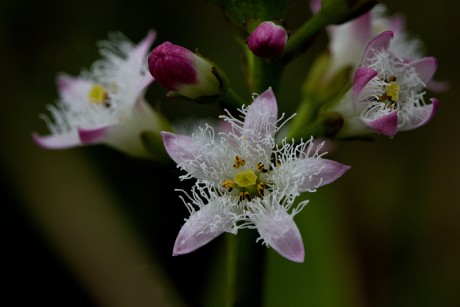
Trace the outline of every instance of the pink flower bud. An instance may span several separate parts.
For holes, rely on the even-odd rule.
[[[287,41],[288,37],[286,32],[284,28],[270,21],[265,21],[260,24],[252,33],[249,37],[247,43],[250,50],[257,56],[264,58],[272,58],[270,59],[278,58],[283,52],[285,48]]]
[[[181,95],[192,99],[196,99],[203,96],[213,96],[221,94],[221,90],[219,81],[215,74],[215,68],[213,64],[200,56],[181,46],[175,45],[169,42],[165,42],[153,49],[148,59],[149,70],[151,74],[160,85],[169,90],[177,93]]]

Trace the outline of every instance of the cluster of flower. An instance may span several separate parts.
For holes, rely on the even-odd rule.
[[[104,143],[135,157],[151,157],[159,159],[164,149],[185,173],[180,179],[196,179],[192,192],[181,191],[183,201],[190,213],[175,242],[173,254],[177,255],[192,252],[226,231],[235,234],[241,228],[256,228],[264,242],[286,258],[296,262],[304,261],[304,249],[300,233],[292,218],[304,208],[308,201],[295,202],[300,193],[313,191],[336,180],[350,167],[324,158],[323,144],[314,143],[310,135],[300,140],[277,138],[277,133],[282,127],[289,131],[291,118],[278,117],[277,101],[271,86],[253,99],[249,106],[244,106],[238,96],[231,89],[226,76],[219,67],[199,54],[165,41],[148,54],[156,33],[151,32],[136,46],[124,39],[115,38],[103,44],[101,51],[103,59],[95,63],[91,69],[78,77],[61,76],[57,79],[60,98],[58,105],[48,107],[53,119],[45,118],[52,135],[46,136],[32,135],[37,144],[46,148],[66,148],[88,144]],[[439,101],[433,97],[430,104],[424,101],[425,87],[434,91],[444,91],[444,83],[431,81],[438,65],[434,57],[420,57],[420,41],[407,37],[402,17],[388,17],[381,5],[345,23],[326,26],[330,39],[326,67],[311,76],[323,81],[323,91],[344,71],[354,70],[354,75],[348,74],[338,98],[322,100],[314,114],[333,114],[339,118],[339,125],[329,134],[313,133],[321,137],[325,136],[343,139],[360,137],[375,133],[393,137],[397,132],[417,128],[430,121],[438,109]],[[144,94],[147,88],[154,80],[169,91],[169,95],[199,102],[222,100],[238,106],[238,117],[228,113],[222,116],[223,125],[198,127],[191,135],[176,134],[166,119],[145,101]],[[248,50],[256,57],[269,64],[279,62],[285,53],[290,38],[282,23],[273,21],[259,21],[247,35],[246,40]],[[320,1],[311,1],[313,12],[322,12]],[[308,132],[308,122],[301,122]],[[299,118],[303,118],[299,107]]]

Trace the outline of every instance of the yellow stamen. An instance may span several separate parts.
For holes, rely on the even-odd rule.
[[[267,188],[267,185],[263,183],[259,183],[257,186],[257,189],[260,195],[260,196],[264,196],[264,189]]]
[[[108,97],[108,93],[107,91],[102,85],[98,84],[94,84],[90,90],[88,94],[88,98],[90,103],[99,104],[105,104],[107,101]]]
[[[233,188],[234,184],[232,180],[225,180],[222,184],[222,186],[223,188],[227,188],[229,193],[230,192],[234,189]]]
[[[232,165],[236,168],[239,168],[240,166],[244,166],[246,162],[239,156],[235,156],[234,161],[234,165]]]
[[[259,162],[256,167],[256,169],[263,173],[265,173],[269,171],[265,168],[263,163],[261,162]]]
[[[243,201],[245,199],[249,201],[251,201],[251,197],[249,193],[247,192],[240,192],[239,197],[239,201]]]
[[[253,170],[248,169],[248,170],[243,171],[239,172],[234,176],[233,180],[238,186],[243,187],[247,187],[251,186],[255,184],[257,180],[257,177]]]

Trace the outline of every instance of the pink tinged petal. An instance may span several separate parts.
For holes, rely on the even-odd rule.
[[[199,157],[203,157],[203,153],[204,149],[202,144],[198,142],[190,136],[181,135],[168,132],[161,132],[163,143],[167,152],[173,161],[180,165],[183,169],[191,174],[196,178],[201,179],[208,179],[203,172],[201,165],[202,163],[206,163],[206,161],[201,161]]]
[[[389,113],[375,119],[362,118],[362,121],[370,128],[376,132],[382,134],[389,136],[393,136],[396,135],[398,128],[398,118],[397,111],[393,111]]]
[[[344,173],[350,169],[350,166],[345,165],[332,160],[311,157],[307,157],[284,163],[277,167],[270,179],[274,181],[279,188],[283,189],[287,185],[288,188],[296,185],[299,192],[313,191],[320,187],[331,183],[341,177]],[[289,178],[286,182],[285,178]]]
[[[133,52],[134,52],[135,56],[142,58],[146,57],[147,54],[151,46],[155,40],[157,35],[156,31],[152,30],[150,31],[149,31],[147,35],[135,48]]]
[[[310,6],[311,10],[313,13],[317,13],[321,8],[321,0],[310,0]]]
[[[367,67],[361,67],[356,70],[354,77],[353,88],[353,101],[357,101],[358,100],[358,96],[365,87],[372,79],[378,75],[377,71],[371,68]]]
[[[291,215],[287,213],[286,209],[282,206],[276,205],[276,208],[267,208],[267,212],[257,214],[254,214],[251,218],[255,224],[260,235],[265,242],[282,256],[289,260],[300,263],[304,261],[305,255],[302,239],[299,231]]]
[[[64,149],[73,147],[81,145],[81,143],[77,133],[71,133],[59,134],[44,136],[40,136],[33,132],[32,137],[33,141],[39,146],[44,148],[51,149]]]
[[[57,80],[57,85],[59,94],[63,103],[68,104],[86,104],[88,101],[88,94],[90,90],[94,84],[93,82],[79,77],[73,77],[66,75],[60,75]]]
[[[189,149],[195,148],[196,146],[195,142],[192,137],[172,133],[168,132],[161,132],[162,137],[165,148],[168,153],[175,163],[180,164],[186,160],[190,160],[194,158],[194,153]]]
[[[399,128],[399,130],[404,131],[411,130],[422,126],[426,124],[432,120],[436,113],[439,107],[440,103],[438,99],[432,97],[431,104],[416,108],[409,114],[408,122],[404,126]]]
[[[252,141],[258,142],[263,139],[265,139],[269,136],[273,137],[276,131],[277,115],[277,104],[275,96],[270,86],[270,88],[258,96],[249,107],[246,116],[243,128],[243,133],[248,133],[253,135]],[[250,134],[248,139],[251,139]]]
[[[396,13],[398,14],[393,15],[390,20],[389,30],[393,31],[396,34],[402,33],[405,29],[406,21],[404,15],[400,14]]]
[[[146,56],[152,44],[156,38],[157,35],[155,31],[151,30],[147,35],[139,44],[135,47],[133,55],[142,59],[144,59]],[[154,81],[154,79],[151,74],[147,73],[146,73],[139,85],[139,92],[141,92],[147,87]]]
[[[449,82],[445,81],[441,81],[431,80],[426,86],[428,90],[438,93],[442,93],[447,91],[448,89],[449,91],[450,86]]]
[[[361,65],[364,66],[368,66],[371,62],[372,58],[374,57],[375,53],[383,50],[387,50],[391,41],[393,37],[394,36],[392,31],[384,31],[371,40],[367,46],[364,53]]]
[[[195,55],[189,50],[181,46],[173,44],[169,42],[165,42],[153,49],[148,59],[149,70],[151,74],[159,84],[169,90],[175,91],[185,84],[195,84],[198,80],[194,60]]]
[[[108,130],[109,126],[105,127],[104,127],[93,129],[83,129],[79,128],[78,130],[78,134],[82,143],[85,144],[94,144],[101,143],[106,137],[108,133]]]
[[[173,256],[181,255],[189,253],[203,246],[220,235],[225,232],[230,232],[233,226],[233,219],[229,213],[230,212],[225,211],[225,204],[220,200],[214,200],[214,201],[204,206],[198,211],[194,212],[182,227],[176,239],[173,250]]]
[[[357,44],[358,42],[360,46],[364,47],[364,44],[366,44],[369,38],[371,31],[371,17],[369,12],[368,12],[355,19],[351,21],[352,25],[351,29],[352,33],[352,36]]]
[[[413,61],[409,63],[411,67],[412,67],[416,70],[417,74],[423,83],[427,84],[430,82],[434,75],[437,69],[437,60],[433,57],[423,57],[425,58],[418,59]]]
[[[306,191],[326,185],[333,182],[338,179],[346,173],[351,167],[332,160],[326,159],[321,159],[320,161],[322,165],[321,172],[317,175],[313,175],[307,178],[305,178],[304,182],[300,187],[300,192]],[[315,158],[305,158],[308,159],[317,159]]]

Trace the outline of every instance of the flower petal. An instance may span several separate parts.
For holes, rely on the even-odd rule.
[[[357,101],[359,95],[363,89],[369,82],[371,80],[376,76],[378,75],[378,72],[371,68],[367,67],[361,67],[356,70],[354,77],[353,88],[353,101]]]
[[[80,105],[88,103],[88,94],[90,90],[94,84],[92,81],[82,78],[78,77],[73,77],[66,75],[60,75],[57,79],[57,83],[58,91],[63,103],[70,105]]]
[[[406,27],[406,21],[404,15],[400,14],[401,13],[396,13],[391,17],[389,27],[390,30],[397,34],[403,33]]]
[[[319,10],[320,12],[321,6],[321,0],[310,0],[310,6],[311,10],[314,14],[318,12]]]
[[[69,148],[81,145],[81,143],[77,133],[53,134],[55,135],[40,136],[34,132],[32,135],[33,140],[38,146],[49,149],[62,149]]]
[[[146,57],[151,45],[152,45],[155,40],[157,35],[156,31],[150,30],[152,31],[149,31],[146,37],[137,45],[133,51],[133,56],[136,57],[143,59]],[[139,92],[141,92],[154,81],[154,79],[151,74],[147,73],[145,73],[144,77],[140,83],[139,86]]]
[[[208,162],[203,159],[203,152],[205,149],[203,145],[192,137],[163,131],[161,134],[166,151],[174,162],[194,177],[200,179],[205,179],[207,178],[204,173],[201,164]]]
[[[300,263],[304,261],[305,254],[302,239],[298,228],[293,220],[293,217],[288,213],[284,207],[278,204],[276,204],[271,207],[265,207],[266,210],[250,216],[263,240],[271,247],[281,255],[289,260]]]
[[[369,66],[370,62],[370,60],[374,57],[375,53],[383,49],[383,50],[387,50],[391,41],[393,37],[393,32],[391,31],[384,31],[371,40],[367,46],[365,51],[363,57],[361,65],[364,66]]]
[[[232,232],[233,224],[233,218],[229,211],[227,211],[228,204],[226,204],[224,199],[215,199],[215,200],[204,206],[198,211],[194,212],[182,227],[176,239],[173,250],[173,256],[185,254],[192,252],[210,242],[224,232]]]
[[[373,130],[377,132],[388,136],[392,136],[396,135],[398,128],[398,115],[397,111],[393,111],[377,118],[367,119],[369,118],[361,118],[364,123]]]
[[[399,126],[399,130],[404,131],[411,130],[417,128],[426,124],[432,120],[438,109],[440,103],[438,99],[432,97],[431,104],[416,108],[414,108],[404,126],[400,127]]]
[[[78,128],[78,134],[82,143],[85,144],[92,144],[101,143],[107,135],[108,127],[100,127],[102,128],[90,129],[86,129]]]
[[[137,45],[133,51],[136,56],[142,58],[146,57],[151,45],[152,45],[155,40],[157,35],[155,30],[150,30],[145,38],[140,42]]]
[[[270,86],[270,88],[258,96],[249,107],[245,119],[243,130],[243,135],[249,140],[255,143],[259,144],[268,138],[273,138],[276,131],[277,115],[277,104],[275,96]]]
[[[418,75],[421,80],[425,85],[429,83],[433,77],[437,69],[437,60],[433,57],[423,57],[425,58],[418,59],[411,62],[410,61],[410,66],[412,66],[416,71]]]
[[[443,81],[431,80],[426,86],[428,90],[438,93],[442,93],[447,91],[448,89],[449,91],[450,86],[449,82],[445,81]]]
[[[345,165],[332,160],[313,157],[307,157],[284,163],[274,169],[270,178],[276,185],[279,189],[292,188],[296,188],[297,192],[313,191],[318,188],[334,181],[341,177],[344,173],[350,169],[350,166]]]

